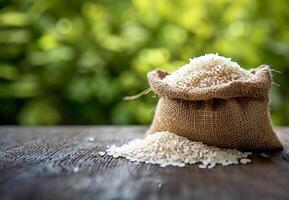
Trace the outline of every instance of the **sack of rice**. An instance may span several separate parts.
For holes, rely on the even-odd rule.
[[[185,65],[171,74],[159,70],[153,71],[148,73],[148,79],[151,89],[160,96],[153,121],[150,128],[147,133],[149,134],[162,131],[169,131],[185,137],[194,141],[199,141],[209,145],[225,148],[234,148],[242,150],[251,151],[278,150],[283,148],[272,128],[268,109],[269,105],[269,98],[268,94],[272,83],[272,77],[270,68],[266,65],[262,65],[255,69],[248,71],[242,68],[236,63],[227,58],[213,54],[209,54],[190,60],[189,64]]]

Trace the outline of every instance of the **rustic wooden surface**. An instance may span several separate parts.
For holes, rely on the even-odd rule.
[[[146,127],[135,126],[125,127],[102,127],[95,127],[4,127],[0,128],[0,200],[23,199],[31,200],[35,199],[68,200],[109,199],[199,199],[229,200],[234,199],[246,200],[267,199],[289,199],[289,157],[288,153],[289,137],[289,128],[277,128],[278,135],[285,146],[285,150],[281,152],[261,155],[257,154],[252,156],[253,163],[246,165],[219,167],[209,170],[200,169],[195,165],[182,168],[171,167],[165,168],[149,164],[135,164],[124,159],[112,158],[106,155],[102,157],[97,152],[105,150],[107,145],[124,143],[133,138],[142,137]],[[93,142],[89,141],[89,137],[96,138]]]

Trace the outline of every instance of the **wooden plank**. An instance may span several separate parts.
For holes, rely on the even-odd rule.
[[[288,154],[289,142],[289,128],[277,128],[278,135],[284,144],[286,149],[282,152],[266,154],[270,157],[263,157],[258,154],[252,155],[253,163],[246,165],[219,167],[209,170],[200,169],[195,165],[182,168],[171,167],[165,168],[149,164],[135,164],[124,159],[112,158],[106,155],[102,157],[97,152],[105,150],[107,145],[124,143],[131,139],[142,136],[147,127],[133,126],[121,126],[117,127],[109,126],[100,126],[96,127],[0,127],[0,200],[11,199],[78,199],[190,199],[289,199],[288,193],[289,189],[289,158]],[[89,137],[96,138],[93,142],[89,141]]]

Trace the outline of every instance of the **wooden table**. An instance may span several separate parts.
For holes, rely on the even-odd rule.
[[[95,126],[91,127],[0,127],[0,200],[23,199],[31,200],[35,199],[68,200],[109,199],[203,199],[226,200],[237,199],[244,200],[289,199],[289,157],[288,153],[289,137],[289,128],[277,128],[276,130],[285,147],[283,152],[260,155],[256,154],[252,156],[253,163],[246,165],[219,167],[209,170],[199,169],[197,165],[180,168],[172,167],[164,168],[149,164],[136,164],[120,158],[113,158],[106,155],[101,157],[98,151],[104,151],[107,145],[124,143],[131,139],[142,136],[147,127],[133,126]]]

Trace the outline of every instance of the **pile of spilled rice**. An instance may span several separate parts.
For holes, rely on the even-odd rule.
[[[147,136],[143,139],[136,139],[129,142],[129,143],[119,147],[113,146],[107,149],[107,154],[116,157],[124,157],[130,161],[150,163],[153,164],[159,164],[161,167],[172,166],[184,167],[187,164],[195,164],[200,163],[199,168],[213,168],[216,164],[220,164],[224,166],[241,163],[244,164],[248,163],[252,160],[245,158],[252,153],[248,152],[241,152],[237,150],[229,149],[221,149],[216,147],[204,145],[203,143],[199,142],[194,142],[170,132],[157,132]]]
[[[183,167],[192,164],[198,164],[199,168],[212,168],[218,165],[246,164],[252,162],[248,157],[252,151],[274,150],[282,149],[282,145],[276,136],[272,128],[268,112],[268,95],[272,81],[270,68],[266,65],[249,71],[242,68],[230,59],[214,54],[209,54],[194,59],[171,74],[158,70],[147,73],[151,90],[160,96],[153,121],[144,139],[135,139],[121,146],[111,146],[104,152],[100,152],[101,155],[107,154],[114,157],[123,157],[131,161],[157,164],[162,167],[171,166]]]

